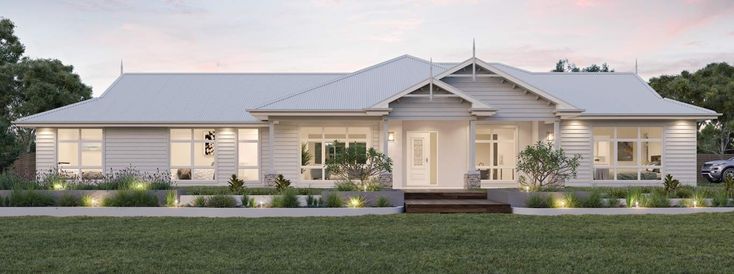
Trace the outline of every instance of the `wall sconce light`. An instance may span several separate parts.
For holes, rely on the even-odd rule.
[[[395,133],[393,132],[388,132],[388,141],[395,141]]]
[[[547,133],[547,140],[549,141],[553,141],[554,139],[554,133],[549,131]]]

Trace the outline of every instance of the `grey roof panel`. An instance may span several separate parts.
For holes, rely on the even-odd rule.
[[[129,73],[123,75],[100,97],[19,119],[16,123],[221,123],[258,122],[246,110],[257,106],[279,97],[341,77],[346,74],[332,73],[319,74],[307,73],[302,74],[286,73],[275,74],[263,73],[242,74],[172,73]]]
[[[534,87],[545,91],[584,110],[583,115],[632,115],[636,114],[645,115],[682,114],[701,115],[717,114],[710,110],[668,99],[664,99],[660,96],[640,78],[636,74],[615,72],[605,73],[601,72],[577,73],[547,72],[535,73],[502,64],[492,63],[492,66],[526,82]]]

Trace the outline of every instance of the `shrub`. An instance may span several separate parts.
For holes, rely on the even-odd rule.
[[[296,208],[300,206],[297,195],[296,191],[291,189],[287,189],[281,193],[281,195],[274,197],[272,203],[272,207],[281,208]]]
[[[275,182],[275,187],[278,192],[280,192],[287,188],[289,188],[291,184],[291,181],[287,179],[286,180],[282,174],[279,174],[276,178],[274,184]]]
[[[606,199],[606,204],[605,202],[604,206],[607,207],[611,208],[620,207],[620,202],[619,198],[618,198],[611,197]]]
[[[655,192],[650,195],[646,200],[645,207],[655,207],[659,208],[664,207],[670,207],[670,201],[667,195],[667,189],[666,192]]]
[[[694,191],[693,187],[689,186],[681,186],[680,188],[679,186],[675,192],[675,193],[674,197],[679,198],[689,198],[693,196]]]
[[[75,196],[68,194],[63,194],[59,199],[58,204],[59,206],[66,207],[75,207],[83,205],[81,199]]]
[[[94,200],[91,195],[85,195],[81,197],[81,206],[87,207],[91,207],[95,206],[94,201]]]
[[[705,207],[706,205],[705,199],[708,194],[707,194],[705,190],[696,190],[691,198],[691,202],[690,206],[697,207]]]
[[[609,198],[610,197],[611,197],[619,199],[624,199],[627,197],[628,193],[628,189],[624,188],[613,187],[609,188],[608,188],[606,192]]]
[[[11,190],[16,189],[20,190],[33,189],[40,189],[37,183],[33,181],[27,180],[19,176],[18,176],[11,172],[6,172],[4,173],[0,173],[0,190]]]
[[[207,200],[205,197],[201,196],[196,196],[198,197],[195,197],[192,203],[192,206],[197,207],[205,207],[207,202]]]
[[[714,196],[712,199],[712,205],[716,207],[725,207],[729,206],[729,197],[728,193],[724,190],[722,191],[718,191]]]
[[[41,193],[36,191],[28,190],[16,190],[12,192],[7,205],[17,207],[30,207],[47,206],[51,206],[55,205],[54,198],[50,195]]]
[[[205,203],[206,207],[221,208],[229,208],[236,207],[236,201],[232,196],[226,195],[215,195],[208,198]]]
[[[602,196],[601,192],[597,189],[594,189],[587,198],[583,199],[580,199],[581,206],[585,208],[599,208],[604,207],[603,201],[602,200]]]
[[[242,202],[242,207],[248,208],[252,208],[255,207],[255,202],[254,198],[249,197],[247,194],[243,194],[241,202]]]
[[[174,190],[170,190],[166,192],[165,201],[167,207],[176,207],[177,205],[177,192]]]
[[[337,193],[329,193],[328,197],[327,195],[326,207],[333,208],[343,207],[343,202],[342,200]]]
[[[230,191],[234,193],[242,193],[244,189],[244,180],[238,178],[236,174],[232,174],[229,180],[228,181],[228,186]]]
[[[679,180],[673,178],[672,174],[667,174],[664,179],[663,183],[665,192],[669,194],[674,192],[676,191],[680,184]]]
[[[553,199],[553,207],[558,208],[576,208],[580,206],[580,202],[579,200],[573,192],[566,192],[568,193],[564,193],[563,197],[559,198]]]
[[[526,202],[526,206],[530,208],[550,208],[552,203],[551,197],[538,194],[530,194]]]
[[[729,197],[734,197],[734,177],[730,176],[725,176],[724,181],[723,179],[724,190]]]
[[[645,197],[642,192],[641,188],[634,187],[629,189],[626,198],[626,206],[629,207],[644,207],[645,205]]]
[[[334,184],[337,191],[357,191],[357,185],[353,182],[350,180],[342,180],[338,181]]]
[[[347,204],[348,207],[351,208],[362,208],[365,206],[366,202],[366,201],[365,197],[361,196],[351,196],[353,197],[349,197]]]
[[[369,180],[371,181],[364,182],[362,186],[362,190],[364,191],[368,191],[372,192],[375,191],[379,191],[382,187],[379,181],[373,180]]]
[[[386,155],[377,151],[373,148],[367,148],[366,151],[364,146],[353,144],[348,147],[343,143],[334,140],[334,146],[343,151],[330,158],[326,161],[326,171],[345,180],[355,179],[359,179],[361,184],[367,183],[369,179],[385,172],[392,172],[392,160]]]
[[[379,196],[377,200],[375,206],[378,207],[390,207],[392,206],[390,202],[386,197],[382,196]]]
[[[320,199],[319,199],[314,196],[309,194],[308,196],[307,194],[306,201],[307,207],[319,207],[320,205]]]
[[[544,143],[540,141],[532,146],[527,146],[520,154],[517,161],[516,168],[518,172],[524,174],[519,177],[519,183],[522,187],[531,191],[538,191],[548,187],[562,187],[567,179],[576,175],[576,170],[580,163],[581,156],[577,154],[571,157],[567,157],[562,149],[556,149],[549,143]]]
[[[110,207],[158,207],[158,198],[154,195],[143,190],[120,190],[113,195],[104,199],[102,205]]]

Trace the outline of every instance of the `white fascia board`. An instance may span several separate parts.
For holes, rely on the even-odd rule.
[[[496,110],[495,108],[491,107],[461,91],[454,87],[449,84],[437,79],[433,79],[433,84],[460,97],[461,98],[472,103],[472,108],[483,109]],[[427,79],[402,91],[368,108],[369,110],[380,109],[385,109],[390,110],[389,105],[392,102],[426,85],[430,84],[430,79]]]
[[[689,120],[710,120],[717,119],[719,115],[701,115],[679,114],[653,114],[655,115],[647,114],[582,114],[578,116],[572,117],[561,116],[561,119],[568,119],[591,120],[682,120],[680,119]]]
[[[200,127],[237,127],[241,128],[250,127],[267,127],[267,124],[262,122],[242,122],[222,123],[218,122],[214,123],[119,123],[115,122],[103,123],[80,123],[76,122],[64,123],[52,123],[47,122],[43,123],[18,123],[13,125],[24,128],[101,128],[113,128],[136,127],[144,127],[148,128],[153,127],[179,127],[183,128]]]
[[[368,109],[389,109],[389,103],[390,103],[402,97],[407,94],[416,90],[430,83],[430,79],[427,79],[414,85],[392,96],[373,105],[367,108]]]
[[[489,106],[473,97],[454,87],[449,84],[444,82],[440,80],[434,80],[434,84],[472,103],[472,108],[477,109],[496,110],[496,108]]]

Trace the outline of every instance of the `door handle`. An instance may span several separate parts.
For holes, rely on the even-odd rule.
[[[429,159],[427,158],[425,158],[425,162],[428,163],[429,163]]]

